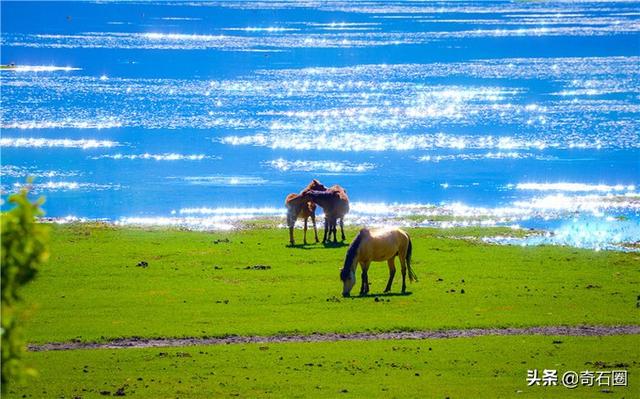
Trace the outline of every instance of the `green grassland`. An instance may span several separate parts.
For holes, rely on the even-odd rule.
[[[13,386],[7,397],[95,398],[124,394],[128,397],[150,398],[275,397],[361,398],[370,397],[401,398],[487,398],[510,397],[587,398],[595,397],[634,398],[640,394],[640,341],[637,336],[577,337],[526,336],[522,337],[488,337],[409,341],[356,341],[350,342],[229,345],[203,347],[62,351],[30,353],[26,360],[40,371],[40,377],[29,385]],[[526,386],[527,369],[557,369],[560,376],[568,371],[628,369],[629,387],[581,386],[571,389],[561,386]]]
[[[556,247],[524,248],[483,244],[475,238],[485,235],[523,234],[506,229],[408,229],[413,241],[413,266],[421,281],[409,285],[409,295],[399,295],[400,281],[397,275],[391,296],[342,298],[339,274],[347,246],[312,245],[289,247],[287,230],[273,228],[272,221],[252,221],[250,227],[233,232],[200,232],[160,229],[122,228],[99,224],[52,225],[51,260],[24,292],[25,308],[24,331],[28,342],[101,341],[122,337],[189,337],[237,335],[271,335],[287,333],[344,332],[588,324],[599,325],[640,324],[640,257],[639,253],[602,252]],[[542,397],[637,397],[640,390],[640,336],[591,337],[503,336],[446,339],[214,345],[173,348],[71,350],[27,353],[26,362],[38,369],[40,376],[26,384],[11,384],[7,398],[46,397],[84,398],[118,396],[158,398],[229,397]],[[629,371],[629,387],[526,387],[527,369],[570,371],[625,369]],[[374,263],[370,270],[371,293],[380,295],[388,275],[386,263]],[[348,238],[357,232],[349,228]]]
[[[120,337],[186,337],[236,335],[269,335],[286,333],[349,332],[486,327],[596,324],[639,324],[640,318],[637,298],[640,293],[640,253],[603,252],[557,247],[528,248],[490,245],[459,238],[508,232],[500,229],[408,229],[413,241],[413,267],[420,280],[408,286],[409,295],[399,295],[400,283],[398,272],[392,294],[376,301],[371,297],[342,299],[338,269],[342,264],[347,246],[328,247],[318,244],[287,248],[288,234],[284,229],[257,228],[228,232],[198,232],[171,230],[123,228],[96,224],[52,226],[51,260],[24,293],[26,305],[25,334],[30,343],[77,340],[97,341]],[[388,277],[387,263],[374,263],[370,269],[371,294],[381,293]],[[268,269],[245,269],[256,265],[268,265]],[[350,229],[346,234],[352,239],[356,230]],[[148,262],[148,267],[135,266],[142,261]]]

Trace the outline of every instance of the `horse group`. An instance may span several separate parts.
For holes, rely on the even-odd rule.
[[[298,194],[293,193],[288,195],[285,201],[285,205],[287,209],[287,224],[289,228],[290,245],[295,245],[293,232],[295,223],[298,218],[304,219],[304,236],[303,243],[307,244],[306,236],[308,225],[308,219],[311,218],[313,224],[316,243],[318,240],[317,228],[315,218],[315,211],[318,205],[323,208],[325,215],[325,226],[323,239],[323,243],[330,241],[331,234],[333,234],[333,241],[337,243],[337,225],[339,220],[341,231],[341,239],[345,241],[344,226],[344,217],[349,211],[349,199],[345,189],[338,185],[327,187],[322,184],[318,180],[314,179],[311,183]]]
[[[372,261],[387,261],[389,270],[389,277],[384,293],[390,292],[396,271],[395,262],[395,257],[398,257],[401,265],[402,283],[402,294],[406,293],[406,282],[407,272],[410,281],[417,281],[417,277],[411,268],[412,243],[408,234],[399,228],[373,231],[363,227],[348,248],[343,266],[340,271],[340,277],[343,283],[342,295],[347,298],[356,282],[356,266],[361,265],[361,279],[360,296],[368,295],[369,290],[368,269]],[[290,245],[295,245],[293,233],[295,223],[298,218],[304,219],[304,244],[307,244],[306,236],[308,219],[311,218],[314,229],[316,243],[318,238],[315,216],[315,212],[318,205],[323,208],[325,215],[325,225],[323,243],[330,241],[332,233],[334,242],[337,242],[337,225],[339,220],[342,241],[345,241],[344,228],[344,216],[349,212],[349,199],[345,189],[337,185],[327,187],[315,179],[298,194],[292,193],[287,196],[285,202],[287,210],[287,223],[289,230]]]

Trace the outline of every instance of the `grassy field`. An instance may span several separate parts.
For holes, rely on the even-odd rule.
[[[640,293],[640,253],[597,252],[557,247],[528,248],[488,245],[455,238],[494,234],[495,230],[465,229],[436,230],[426,229],[408,230],[414,242],[413,264],[420,281],[408,286],[411,295],[399,296],[400,282],[397,274],[392,294],[377,301],[371,297],[342,299],[339,272],[346,250],[346,246],[326,248],[319,244],[293,248],[287,247],[287,231],[279,229],[256,229],[219,233],[114,228],[102,225],[54,226],[51,260],[38,277],[24,292],[28,308],[26,324],[27,340],[33,343],[76,340],[91,341],[122,337],[163,337],[241,335],[267,335],[285,333],[339,332],[550,325],[605,324],[638,324],[640,320],[637,298]],[[374,263],[370,270],[371,294],[381,293],[388,277],[386,263]],[[251,268],[256,265],[270,266],[266,270]],[[148,267],[135,266],[141,261],[148,262]],[[354,237],[355,230],[350,230],[347,237]]]
[[[91,398],[117,394],[119,390],[127,396],[144,398],[281,397],[301,397],[470,398],[525,397],[572,398],[598,397],[631,398],[640,395],[640,341],[637,336],[590,337],[563,337],[528,336],[524,337],[489,337],[410,341],[368,341],[292,344],[261,344],[174,348],[64,351],[29,354],[28,361],[40,370],[41,375],[34,383],[14,388],[7,397]],[[567,371],[628,369],[629,387],[585,386],[569,389],[563,386],[526,386],[527,369],[557,369],[560,376]]]
[[[339,272],[347,246],[325,247],[320,244],[287,248],[287,231],[256,222],[251,229],[213,233],[172,230],[121,228],[97,224],[52,226],[52,257],[34,283],[25,288],[25,334],[29,343],[101,341],[122,337],[188,337],[327,332],[354,332],[489,327],[640,324],[640,254],[591,251],[557,247],[530,248],[486,245],[473,237],[510,233],[507,229],[408,229],[414,243],[413,266],[421,281],[409,285],[409,295],[399,295],[400,281],[397,276],[392,295],[380,296],[388,275],[386,263],[374,263],[370,270],[371,296],[342,299]],[[610,391],[617,397],[637,397],[640,392],[640,335],[597,337],[501,336],[410,341],[346,341],[340,342],[245,344],[174,348],[72,350],[29,353],[26,358],[41,374],[27,385],[13,385],[7,398],[44,397],[86,398],[124,395],[149,398],[234,397],[599,397]],[[570,371],[627,369],[630,387],[526,387],[527,369]]]

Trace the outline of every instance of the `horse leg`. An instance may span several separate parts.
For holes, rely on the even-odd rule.
[[[407,269],[406,264],[406,259],[403,257],[399,256],[401,265],[402,281],[402,293],[405,293],[406,289],[406,273]]]
[[[342,241],[345,241],[346,239],[344,232],[344,227],[343,218],[340,218],[340,227],[341,229]]]
[[[368,274],[368,270],[370,263],[367,263],[365,267],[365,275],[366,281],[365,290],[365,294],[368,294],[369,292],[369,287]]]
[[[313,225],[315,236],[315,242],[317,243],[319,242],[318,235],[317,231],[316,222],[315,214],[313,214],[312,213],[311,218]]]
[[[369,292],[368,279],[368,269],[369,265],[368,263],[360,262],[361,270],[362,268],[361,279],[361,285],[360,294],[361,296],[365,295]]]
[[[337,232],[337,218],[333,219],[332,227],[333,237],[334,237],[333,239],[334,243],[337,243],[337,236],[336,238]]]
[[[325,219],[325,240],[323,240],[324,243],[326,239],[326,241],[328,244],[331,240],[332,225],[333,223],[332,219],[328,216],[326,216]]]
[[[325,214],[324,225],[324,231],[322,243],[324,244],[328,239],[328,219],[326,215]]]
[[[303,241],[306,246],[307,243],[307,239],[306,239],[308,223],[307,225],[308,218],[306,217],[305,217],[304,222],[304,233],[303,238],[304,236],[304,241]]]
[[[388,260],[389,274],[389,279],[386,287],[384,291],[386,293],[390,291],[395,274],[396,270],[394,262],[394,258],[392,258]]]
[[[287,220],[289,228],[290,244],[293,245],[295,244],[293,234],[295,220],[292,224],[291,218],[289,217],[288,216]]]

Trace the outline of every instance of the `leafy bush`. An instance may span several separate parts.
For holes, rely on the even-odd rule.
[[[39,266],[47,260],[49,254],[48,247],[48,227],[36,222],[36,217],[42,214],[41,206],[43,199],[33,202],[28,199],[28,191],[24,188],[20,193],[10,196],[8,202],[15,204],[14,208],[1,214],[1,243],[2,247],[1,258],[1,345],[2,359],[1,372],[2,392],[6,391],[8,383],[21,380],[27,375],[34,375],[35,371],[24,366],[21,360],[21,356],[24,351],[24,344],[20,332],[20,313],[16,308],[17,302],[21,300],[19,294],[20,288],[32,280],[36,275]]]

